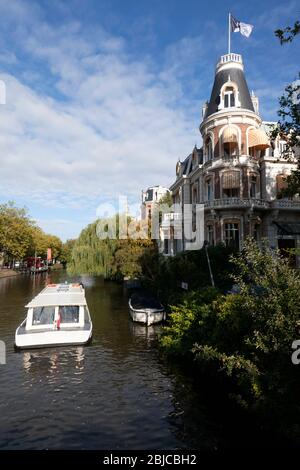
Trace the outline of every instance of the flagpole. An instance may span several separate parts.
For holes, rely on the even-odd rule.
[[[231,13],[229,13],[228,22],[228,54],[230,54],[231,42]]]

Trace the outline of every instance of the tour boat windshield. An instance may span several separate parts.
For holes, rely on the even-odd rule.
[[[78,323],[79,321],[79,306],[70,305],[68,306],[59,306],[59,314],[61,323]]]
[[[33,326],[38,325],[48,325],[53,324],[55,316],[55,307],[53,306],[39,306],[41,307],[37,307],[33,308],[32,324]]]

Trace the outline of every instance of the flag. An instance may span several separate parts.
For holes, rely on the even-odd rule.
[[[234,32],[239,32],[244,36],[248,38],[250,35],[253,29],[253,25],[241,22],[235,18],[231,15],[231,31]]]
[[[231,31],[234,32],[238,32],[240,29],[240,22],[237,20],[231,15],[230,14],[231,24]]]

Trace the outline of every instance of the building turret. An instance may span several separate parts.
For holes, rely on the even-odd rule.
[[[241,54],[232,53],[221,56],[216,66],[214,82],[209,102],[203,108],[202,116],[203,118],[199,128],[203,139],[203,147],[204,161],[212,160],[218,158],[226,158],[246,156],[260,157],[260,151],[269,146],[269,141],[264,131],[260,130],[262,122],[258,112],[258,98],[252,93],[251,97],[244,73],[244,67]]]
[[[219,111],[236,108],[255,112],[247,84],[244,74],[244,68],[241,55],[232,53],[221,56],[220,60],[217,64],[216,69],[216,73],[213,88],[207,109],[204,118],[205,118]]]
[[[293,201],[285,199],[282,191],[286,186],[286,177],[296,166],[297,161],[287,161],[284,152],[286,142],[278,137],[271,145],[269,135],[274,123],[263,122],[259,114],[259,101],[252,91],[250,95],[244,72],[244,65],[240,54],[230,53],[221,57],[216,66],[214,81],[210,98],[202,107],[202,121],[199,128],[203,141],[203,149],[195,148],[182,163],[176,163],[176,180],[170,187],[175,204],[180,205],[179,218],[187,213],[187,218],[179,223],[184,227],[181,238],[176,231],[175,212],[173,215],[173,238],[166,247],[165,253],[172,254],[189,248],[190,239],[185,234],[186,227],[192,227],[195,240],[203,237],[211,245],[222,243],[240,250],[246,237],[251,236],[259,242],[263,238],[268,238],[271,245],[283,249],[300,247],[300,204],[299,199]],[[197,220],[197,204],[203,204],[204,220]],[[187,212],[192,204],[192,216]],[[297,262],[300,267],[300,255]]]

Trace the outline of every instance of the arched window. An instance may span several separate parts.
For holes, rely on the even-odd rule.
[[[214,246],[214,227],[213,223],[208,223],[207,226],[207,240],[210,246]]]
[[[237,155],[237,144],[233,142],[227,142],[223,144],[224,154],[225,160],[226,158],[228,159]]]
[[[224,224],[224,237],[226,246],[231,247],[237,249],[239,249],[239,241],[240,237],[239,228],[239,223],[231,222],[229,222]]]
[[[258,196],[259,191],[258,184],[258,176],[255,174],[251,174],[250,177],[250,186],[249,184],[250,192],[250,198],[257,198]]]
[[[223,154],[225,159],[229,159],[232,157],[236,156],[238,153],[238,139],[236,130],[233,126],[229,125],[228,126],[224,128],[222,135],[223,150]]]
[[[212,178],[210,177],[206,179],[206,185],[205,183],[206,189],[206,199],[207,201],[211,201],[213,198],[213,188],[212,183],[213,185]]]
[[[213,156],[213,150],[211,137],[207,137],[205,141],[205,152],[207,161],[212,160]]]
[[[224,198],[228,198],[239,197],[240,195],[240,172],[238,171],[227,171],[223,173],[222,178],[222,197]]]

